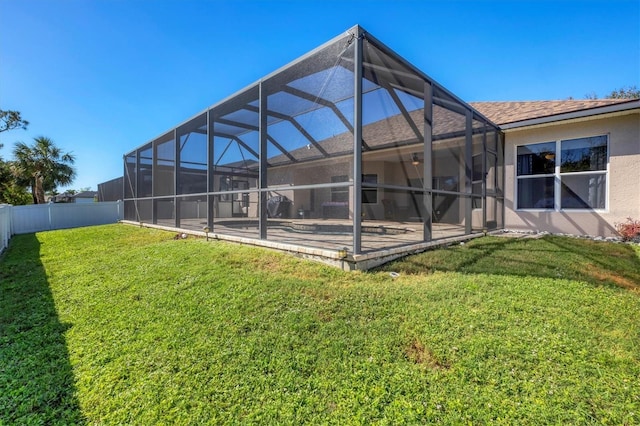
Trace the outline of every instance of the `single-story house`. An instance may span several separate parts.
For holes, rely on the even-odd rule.
[[[640,100],[605,100],[466,103],[357,25],[341,35],[126,154],[121,192],[117,192],[118,179],[101,184],[105,191],[123,196],[125,221],[176,230],[185,230],[218,238],[278,248],[333,262],[345,268],[365,268],[445,242],[454,241],[504,229],[610,236],[615,234],[615,223],[640,215]]]
[[[523,231],[541,231],[579,235],[611,237],[616,235],[615,225],[631,218],[640,219],[640,99],[603,99],[595,100],[531,101],[527,102],[479,102],[471,104],[500,127],[505,136],[505,228]]]
[[[96,191],[82,191],[77,193],[67,192],[60,194],[51,197],[49,201],[55,203],[92,203],[96,201],[97,193]]]

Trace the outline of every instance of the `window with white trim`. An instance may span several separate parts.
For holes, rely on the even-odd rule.
[[[517,209],[569,210],[574,209],[606,209],[607,183],[608,143],[607,136],[599,136],[523,145],[517,147],[516,170],[516,193]]]

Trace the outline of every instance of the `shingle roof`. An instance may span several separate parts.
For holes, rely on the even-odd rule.
[[[567,100],[545,101],[515,101],[493,102],[471,102],[469,104],[490,120],[499,125],[537,118],[546,117],[571,112],[586,110],[626,102],[631,102],[634,100],[622,99],[598,99],[596,100]]]
[[[424,114],[423,109],[417,109],[408,113],[419,132],[419,135],[414,132],[402,114],[397,114],[381,120],[366,124],[362,127],[363,141],[369,149],[380,149],[393,146],[408,145],[420,143],[423,139],[423,120]],[[451,137],[457,133],[464,134],[465,128],[465,117],[436,105],[433,112],[433,136],[435,140]],[[347,131],[320,141],[319,144],[329,157],[353,153],[353,133]],[[311,144],[288,151],[298,161],[307,161],[321,159],[325,156],[314,146]],[[271,165],[286,164],[290,162],[289,158],[283,154],[268,159]]]
[[[97,191],[83,191],[72,195],[72,197],[77,198],[92,198],[96,196],[97,195]]]
[[[637,100],[619,99],[603,99],[597,100],[524,101],[486,102],[471,102],[470,105],[494,123],[500,125],[532,119],[557,115],[570,112],[581,111],[628,102],[637,102]],[[363,126],[363,140],[370,149],[379,149],[389,146],[409,145],[419,143],[422,135],[418,136],[414,133],[403,115],[398,114]],[[464,132],[465,120],[464,116],[452,112],[436,105],[433,112],[433,131],[434,141],[445,138],[452,137],[457,133]],[[353,134],[348,131],[320,141],[319,146],[331,157],[351,153],[353,142]],[[325,157],[314,145],[310,144],[291,149],[288,153],[298,161],[307,161],[321,159]],[[423,109],[417,109],[408,113],[422,134]],[[270,166],[288,164],[292,161],[285,154],[280,154],[268,159]],[[253,168],[257,167],[257,163],[253,162],[249,163],[226,164],[227,167]]]

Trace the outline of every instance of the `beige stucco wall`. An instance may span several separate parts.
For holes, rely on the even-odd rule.
[[[627,114],[598,117],[561,124],[552,124],[525,129],[505,131],[505,229],[541,231],[582,235],[615,236],[615,223],[623,222],[629,217],[640,220],[640,112],[636,111]],[[608,209],[601,211],[515,211],[515,147],[524,144],[594,136],[609,135]]]

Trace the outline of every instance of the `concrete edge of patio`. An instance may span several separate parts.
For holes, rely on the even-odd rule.
[[[324,263],[347,271],[371,269],[399,258],[405,256],[422,252],[439,247],[462,242],[484,236],[485,232],[438,239],[433,241],[399,246],[355,255],[347,254],[338,250],[330,250],[284,243],[273,241],[241,237],[230,235],[186,229],[122,220],[121,223],[129,225],[157,229],[206,238],[273,249],[291,254],[298,257]],[[486,235],[502,234],[504,230],[497,230],[486,233]]]

